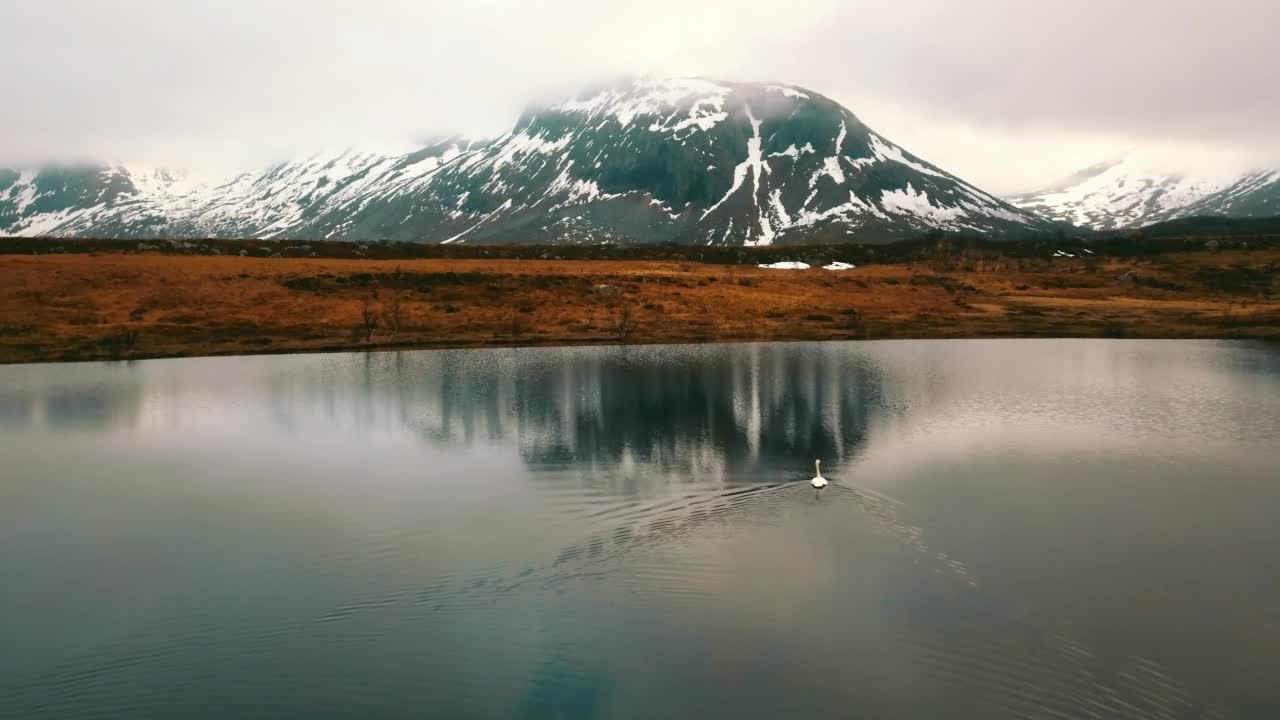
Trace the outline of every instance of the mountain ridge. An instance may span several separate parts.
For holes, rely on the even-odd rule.
[[[1037,191],[1008,196],[1008,201],[1024,210],[1039,214],[1051,220],[1093,230],[1133,229],[1167,221],[1200,216],[1218,216],[1232,218],[1254,218],[1280,215],[1280,170],[1256,170],[1237,172],[1194,173],[1171,171],[1133,151],[1083,169],[1064,180]]]
[[[0,231],[18,235],[156,237],[242,237],[456,242],[597,243],[673,243],[756,246],[778,242],[892,241],[935,229],[1013,237],[1051,230],[1053,224],[1017,208],[906,151],[866,126],[849,110],[813,91],[774,83],[730,83],[697,78],[647,79],[603,85],[561,101],[529,107],[506,133],[488,140],[443,139],[401,154],[354,151],[317,155],[244,172],[217,183],[193,184],[172,171],[111,167],[0,171]]]

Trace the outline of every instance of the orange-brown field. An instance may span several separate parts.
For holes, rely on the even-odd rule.
[[[0,256],[0,362],[17,362],[377,348],[806,339],[1046,336],[1164,337],[1280,337],[1280,249],[1162,254],[1144,259],[1055,260],[1038,263],[977,262],[963,271],[939,272],[924,264],[870,265],[846,272],[766,270],[750,266],[654,261],[268,258],[128,253]]]

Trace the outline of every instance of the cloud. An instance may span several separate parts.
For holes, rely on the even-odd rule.
[[[1056,5],[992,0],[850,3],[831,0],[748,1],[650,0],[644,3],[605,3],[583,0],[364,0],[253,1],[249,0],[49,0],[0,6],[8,60],[0,85],[6,111],[0,142],[0,162],[107,159],[176,165],[255,162],[329,146],[403,140],[452,131],[486,135],[506,128],[527,103],[569,93],[581,85],[622,73],[678,74],[797,83],[841,101],[879,131],[938,164],[998,191],[1043,182],[1134,143],[1222,150],[1222,155],[1276,162],[1280,119],[1280,63],[1271,49],[1271,30],[1280,25],[1280,4],[1245,0],[1084,0]]]

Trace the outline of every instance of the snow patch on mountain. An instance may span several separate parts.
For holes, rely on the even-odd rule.
[[[1041,191],[1012,196],[1009,200],[1018,207],[1059,221],[1099,230],[1130,228],[1194,215],[1222,215],[1230,217],[1253,217],[1280,214],[1280,171],[1269,170],[1241,172],[1225,167],[1189,173],[1175,168],[1175,162],[1136,151],[1082,170],[1066,180]]]
[[[907,187],[901,190],[883,191],[881,197],[881,205],[891,213],[907,214],[933,221],[944,227],[952,227],[954,221],[968,214],[961,208],[936,205],[931,202],[927,193],[916,191],[909,182]]]
[[[631,88],[612,88],[599,91],[589,97],[571,100],[551,107],[555,111],[584,115],[593,120],[609,116],[625,129],[637,116],[658,116],[671,120],[672,111],[682,107],[689,108],[685,119],[673,125],[655,122],[649,126],[652,131],[676,131],[690,125],[698,125],[701,130],[708,130],[723,119],[721,109],[731,88],[721,84],[701,79],[686,78],[682,79],[644,79]],[[699,98],[691,102],[685,102],[692,96]]]
[[[441,241],[441,244],[451,244],[460,241],[463,237],[467,235],[495,217],[509,210],[513,202],[509,199],[496,209],[482,217],[481,220],[459,233],[445,240]]]
[[[873,154],[871,161],[888,162],[895,162],[909,167],[918,172],[940,178],[947,178],[945,174],[910,159],[906,156],[902,149],[886,141],[878,135],[871,133],[870,138]],[[867,158],[855,162],[860,163],[867,162]]]
[[[785,157],[796,158],[803,154],[813,154],[816,152],[811,143],[806,143],[803,147],[797,148],[795,144],[791,144],[783,151],[770,153],[768,157]],[[713,167],[708,169],[714,169]]]
[[[13,201],[16,214],[21,215],[34,203],[38,193],[34,180],[36,175],[34,171],[24,170],[19,172],[17,180],[8,188],[0,199]]]
[[[786,86],[776,85],[770,85],[766,88],[771,91],[780,93],[789,98],[808,99],[809,95],[794,88]]]

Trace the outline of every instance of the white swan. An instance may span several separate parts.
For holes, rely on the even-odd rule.
[[[820,460],[815,460],[815,468],[816,476],[812,478],[810,482],[813,488],[817,490],[822,490],[828,485],[828,481],[821,475],[820,466]]]

